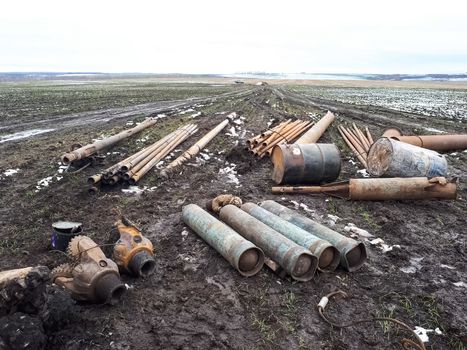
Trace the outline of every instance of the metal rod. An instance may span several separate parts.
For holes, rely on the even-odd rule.
[[[332,112],[328,111],[324,117],[320,120],[294,143],[301,144],[312,143],[316,143],[320,138],[329,126],[335,119],[335,115]]]

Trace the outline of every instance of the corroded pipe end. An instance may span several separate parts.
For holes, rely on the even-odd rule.
[[[66,153],[68,154],[64,154],[61,158],[61,161],[63,165],[69,165],[72,161],[76,159],[76,158],[73,153]]]
[[[264,253],[260,249],[256,247],[252,247],[252,248],[245,250],[240,256],[238,260],[238,269],[240,273],[244,276],[251,276],[256,274],[262,267],[264,263]]]
[[[322,250],[322,251],[320,255],[319,254],[319,259],[318,266],[320,270],[325,271],[334,271],[337,267],[339,265],[340,259],[340,254],[338,250],[333,246],[329,246]]]
[[[99,191],[99,189],[97,187],[93,186],[89,188],[88,187],[88,192],[90,195],[94,195],[98,193]]]
[[[149,276],[155,272],[156,267],[156,263],[153,255],[146,251],[141,251],[136,253],[130,261],[128,265],[128,269],[134,274],[144,278]]]
[[[294,265],[290,275],[294,279],[300,281],[307,281],[311,280],[314,276],[318,265],[318,258],[312,254],[307,252],[303,252],[296,257]]]
[[[116,274],[110,273],[105,275],[96,282],[95,292],[96,300],[101,303],[105,303],[109,304],[114,305],[119,302],[126,289],[124,285]]]
[[[350,272],[355,271],[362,267],[367,258],[367,255],[365,245],[361,242],[355,246],[351,249],[341,256],[341,262],[342,266]]]

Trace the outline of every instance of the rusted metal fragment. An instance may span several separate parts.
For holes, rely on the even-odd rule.
[[[334,271],[338,265],[340,260],[340,254],[336,248],[331,245],[328,241],[321,239],[302,229],[297,226],[290,223],[267,210],[253,203],[246,203],[241,206],[241,209],[259,220],[283,235],[299,245],[307,249],[318,258],[318,268],[323,271]]]
[[[182,218],[185,224],[187,225],[212,247],[218,252],[235,268],[244,276],[253,276],[261,270],[264,262],[264,254],[262,250],[249,241],[244,238],[232,229],[195,204],[190,204],[182,208]]]
[[[242,201],[240,197],[235,196],[231,194],[223,194],[218,196],[213,199],[206,202],[206,209],[213,212],[218,213],[223,206],[230,204],[234,205],[238,207],[241,207],[242,203]]]
[[[147,238],[143,236],[140,230],[132,223],[123,216],[115,225],[120,235],[120,236],[114,247],[112,258],[117,264],[121,270],[134,275],[142,277],[147,277],[155,271],[156,265],[154,257],[154,251],[152,242]]]
[[[370,174],[374,176],[397,177],[435,177],[447,175],[447,161],[442,155],[434,151],[398,141],[387,137],[383,137],[376,141],[370,149],[367,161],[368,165],[367,169]]]
[[[91,238],[84,236],[76,236],[70,242],[68,249],[68,253],[78,264],[67,264],[61,265],[54,269],[51,274],[54,283],[62,286],[69,291],[74,299],[102,303],[114,304],[118,302],[126,289],[121,281],[117,265],[114,261],[108,259],[100,248]]]
[[[316,124],[297,140],[295,143],[299,144],[303,144],[316,143],[329,126],[336,118],[332,112],[328,111],[324,117],[319,120]]]
[[[281,193],[298,193],[325,194],[341,198],[356,200],[411,200],[434,199],[456,199],[457,195],[457,184],[455,180],[449,182],[443,177],[437,177],[429,179],[425,177],[415,177],[413,178],[380,178],[358,179],[351,179],[347,181],[329,184],[322,186],[317,186],[273,187],[272,192],[276,194]]]
[[[300,246],[265,224],[234,205],[227,205],[220,210],[220,219],[226,223],[247,239],[263,249],[266,255],[279,264],[294,279],[300,281],[307,281],[313,278],[317,267],[318,259],[306,249]]]
[[[427,135],[405,136],[393,136],[392,138],[399,141],[435,151],[441,151],[439,152],[454,150],[463,150],[467,149],[467,134],[461,135]]]
[[[275,147],[271,159],[274,165],[272,180],[278,184],[283,183],[293,184],[302,183],[314,183],[316,184],[334,181],[339,175],[341,167],[341,160],[339,151],[334,144],[308,144],[304,145],[293,144],[281,145]]]
[[[365,245],[361,242],[356,241],[350,238],[344,236],[335,231],[328,228],[306,217],[301,215],[294,211],[271,200],[267,200],[260,203],[260,206],[290,223],[295,225],[308,232],[316,236],[329,242],[339,250],[341,259],[339,264],[349,271],[354,271],[360,268],[365,262],[367,257]]]

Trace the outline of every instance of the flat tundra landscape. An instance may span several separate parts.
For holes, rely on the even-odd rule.
[[[246,140],[289,118],[317,121],[329,110],[336,114],[336,120],[321,137],[319,143],[334,143],[341,153],[342,165],[339,180],[365,176],[364,168],[340,136],[337,126],[355,124],[362,128],[367,127],[376,140],[388,127],[397,127],[407,135],[467,134],[467,82],[403,81],[316,81],[268,80],[268,85],[257,85],[258,80],[250,79],[235,83],[233,78],[209,77],[119,77],[111,78],[71,76],[52,79],[0,81],[0,271],[30,266],[44,265],[51,269],[67,261],[65,254],[51,250],[52,223],[61,220],[83,222],[83,232],[99,244],[108,244],[119,212],[135,223],[154,245],[157,272],[145,279],[121,275],[127,290],[117,305],[99,305],[73,301],[59,286],[48,284],[46,309],[53,317],[42,325],[49,349],[402,349],[401,340],[412,336],[391,322],[371,322],[340,329],[331,327],[318,315],[317,306],[323,296],[338,290],[344,291],[349,297],[332,299],[326,309],[327,316],[336,323],[346,323],[370,317],[389,317],[428,331],[427,349],[466,349],[467,339],[467,151],[446,152],[449,178],[458,178],[458,200],[382,201],[352,201],[321,195],[293,194],[272,194],[272,164],[268,157],[259,159],[245,150]],[[361,269],[351,273],[339,268],[334,272],[318,273],[310,282],[298,282],[287,277],[283,279],[266,267],[253,277],[243,277],[219,254],[182,222],[182,207],[193,202],[204,208],[207,200],[226,193],[238,196],[246,203],[272,199],[347,236],[346,226],[353,224],[374,236],[364,241],[369,258]],[[93,196],[88,193],[87,179],[188,123],[197,123],[199,130],[132,187],[120,184],[103,188]],[[159,117],[155,125],[99,153],[102,159],[78,172],[61,164],[60,157],[74,144],[86,144],[129,128],[149,117]],[[233,112],[236,118],[196,156],[169,178],[160,177],[161,169]]]

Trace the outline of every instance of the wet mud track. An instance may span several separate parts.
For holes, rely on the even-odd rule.
[[[234,125],[237,136],[231,136],[230,125],[202,151],[210,157],[189,162],[181,172],[164,181],[151,171],[138,186],[147,189],[139,195],[123,194],[119,186],[105,189],[92,198],[86,192],[85,178],[112,164],[140,147],[136,139],[155,137],[157,132],[166,133],[180,124],[194,120],[176,110],[168,111],[171,117],[160,121],[157,129],[122,143],[109,150],[103,165],[90,167],[77,174],[63,174],[63,178],[36,192],[37,181],[56,172],[60,154],[81,137],[87,140],[110,130],[120,130],[125,122],[134,119],[131,114],[96,125],[76,121],[72,128],[22,141],[0,144],[2,155],[0,169],[19,168],[18,174],[0,179],[0,193],[3,205],[0,210],[1,240],[0,270],[41,263],[51,268],[64,260],[63,256],[49,251],[50,228],[53,221],[62,219],[83,222],[85,232],[98,242],[107,242],[115,217],[113,208],[121,210],[154,242],[158,271],[146,280],[123,277],[129,288],[121,303],[112,307],[79,303],[61,310],[65,320],[72,311],[69,322],[56,323],[46,329],[48,349],[288,349],[402,349],[398,341],[408,335],[392,326],[382,323],[367,324],[342,330],[332,329],[320,319],[315,307],[323,295],[336,290],[344,290],[350,298],[331,301],[326,310],[330,318],[340,323],[374,316],[387,316],[397,318],[412,326],[441,330],[442,335],[429,333],[428,349],[462,349],[467,339],[467,319],[465,315],[467,292],[465,215],[466,211],[467,152],[447,156],[451,175],[460,177],[459,201],[353,202],[320,196],[275,196],[270,193],[271,165],[267,159],[257,160],[243,150],[242,141],[265,129],[268,122],[294,117],[306,118],[310,115],[321,115],[325,109],[334,109],[338,114],[338,122],[355,122],[369,127],[375,137],[394,124],[410,131],[417,117],[406,118],[396,111],[377,108],[385,118],[375,116],[373,106],[347,106],[329,101],[312,100],[287,88],[261,87],[242,95],[218,97],[212,105],[199,108],[202,115],[196,119],[201,130],[179,148],[184,149],[217,124],[232,110],[244,118],[244,124]],[[338,269],[335,273],[320,273],[311,282],[301,283],[279,278],[266,268],[252,278],[243,278],[218,254],[182,223],[181,207],[191,202],[203,206],[206,200],[221,193],[232,193],[253,202],[270,198],[326,225],[332,225],[331,215],[339,217],[332,228],[342,233],[347,223],[353,223],[395,247],[387,253],[367,242],[369,258],[363,268],[352,274]],[[335,142],[341,151],[343,159],[341,179],[357,175],[360,167],[342,141],[334,124],[319,142]],[[427,121],[421,118],[418,126],[435,126],[449,132],[460,132],[448,120]],[[222,170],[233,166],[233,176],[228,177]]]

